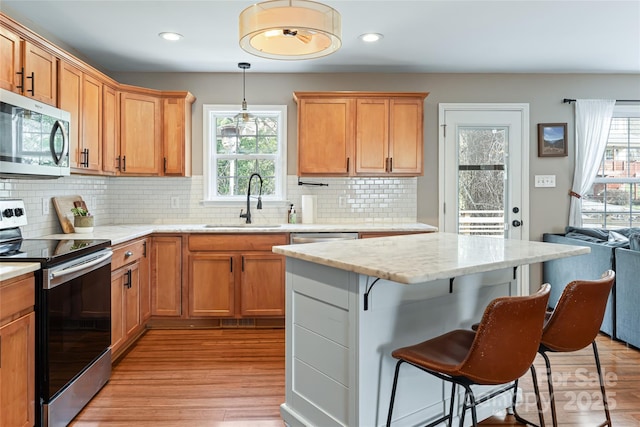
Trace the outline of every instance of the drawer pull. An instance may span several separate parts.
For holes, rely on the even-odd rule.
[[[126,253],[124,254],[126,258],[131,257],[133,254],[134,253],[130,251],[126,251],[128,252],[124,252]]]

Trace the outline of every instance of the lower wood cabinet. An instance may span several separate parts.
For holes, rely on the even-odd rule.
[[[28,274],[0,282],[0,426],[7,427],[32,427],[35,422],[35,315],[34,311],[35,295],[35,284],[33,274]]]
[[[148,239],[143,238],[114,247],[114,256],[112,260],[111,286],[112,334],[111,344],[112,358],[117,359],[144,331],[146,321],[149,316],[150,297],[149,266],[149,259],[147,251]]]
[[[180,317],[182,313],[182,236],[155,236],[151,238],[151,281],[153,285],[151,292],[151,315],[154,317]]]
[[[251,318],[256,317],[283,317],[285,312],[285,277],[285,260],[283,256],[271,253],[272,246],[287,244],[287,234],[198,234],[189,236],[188,249],[188,318],[213,317]]]

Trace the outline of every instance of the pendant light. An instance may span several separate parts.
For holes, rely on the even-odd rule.
[[[314,1],[300,0],[273,0],[255,4],[243,10],[239,18],[239,35],[241,48],[250,53],[257,56],[272,59],[295,60],[312,59],[328,55],[338,50],[341,46],[341,16],[336,10],[326,5]]]
[[[236,121],[238,128],[242,128],[244,127],[255,118],[254,116],[249,113],[247,106],[246,98],[245,94],[246,86],[246,80],[245,76],[246,70],[250,68],[251,64],[246,62],[238,63],[238,67],[243,70],[243,98],[241,106],[241,111],[237,115],[233,116]]]

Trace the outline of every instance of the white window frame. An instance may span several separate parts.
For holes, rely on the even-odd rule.
[[[241,202],[246,202],[246,195],[224,196],[216,196],[215,191],[217,183],[216,167],[217,155],[215,147],[216,141],[216,120],[211,120],[212,114],[236,115],[241,109],[236,105],[203,104],[203,175],[204,185],[203,204],[222,204],[235,205]],[[252,105],[250,109],[250,115],[273,114],[278,114],[278,150],[275,163],[275,195],[262,196],[263,203],[267,204],[274,203],[280,203],[287,200],[286,188],[287,184],[287,105]]]
[[[613,118],[619,118],[640,117],[640,104],[628,104],[615,104],[613,112]],[[601,184],[635,184],[640,185],[640,178],[612,178],[596,177],[592,185]],[[603,224],[599,225],[602,227],[607,227],[606,220],[606,213],[603,217]],[[594,213],[591,211],[585,211],[583,206],[581,214],[590,213]],[[607,212],[606,205],[606,199],[604,202],[603,212]],[[629,213],[640,212],[640,210],[630,210]],[[606,156],[606,147],[603,155]]]

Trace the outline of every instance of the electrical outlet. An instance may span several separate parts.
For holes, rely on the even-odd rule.
[[[42,214],[44,215],[48,215],[49,213],[49,208],[50,200],[47,198],[42,198]]]
[[[172,196],[170,200],[172,210],[173,209],[178,209],[179,207],[179,197],[177,196]]]
[[[554,175],[535,175],[535,187],[556,187],[556,176]]]
[[[339,196],[339,208],[345,208],[346,206],[346,204],[347,196]]]
[[[97,196],[93,196],[90,198],[91,204],[91,206],[90,207],[92,211],[95,211],[97,208]]]

